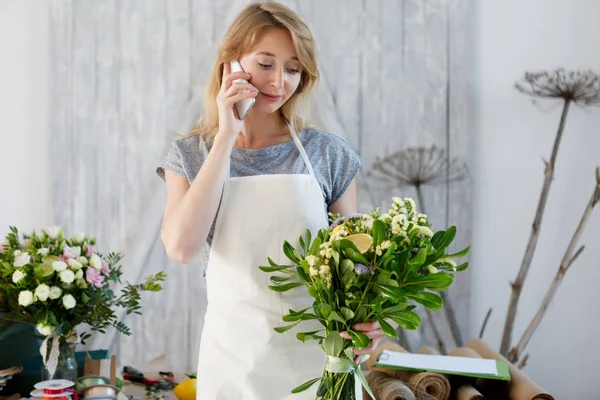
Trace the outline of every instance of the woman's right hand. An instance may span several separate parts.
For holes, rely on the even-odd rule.
[[[218,135],[222,135],[234,142],[243,126],[243,121],[239,119],[235,107],[235,103],[241,100],[254,97],[258,94],[258,90],[249,83],[232,82],[237,79],[243,79],[247,81],[250,79],[250,75],[244,72],[239,72],[231,73],[230,65],[229,61],[224,63],[222,82],[221,88],[217,97],[217,104],[219,116],[219,126]]]

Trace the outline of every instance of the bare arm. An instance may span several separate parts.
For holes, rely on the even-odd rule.
[[[180,263],[187,263],[196,257],[202,249],[209,233],[217,211],[228,166],[232,147],[227,140],[220,140],[216,138],[214,144],[198,174],[190,187],[187,178],[170,171],[165,171],[167,190],[167,199],[161,231],[161,238],[169,258]]]
[[[338,213],[342,216],[346,216],[357,212],[357,197],[356,184],[354,179],[352,181],[342,196],[333,204],[327,210],[332,213]]]
[[[219,131],[215,137],[213,145],[200,170],[190,186],[186,178],[169,171],[165,171],[165,177],[167,189],[167,202],[165,207],[161,232],[161,238],[169,258],[180,263],[187,263],[193,260],[202,250],[215,218],[219,204],[230,161],[232,149],[238,135],[244,123],[235,116],[233,109],[236,102],[242,99],[256,96],[257,91],[250,83],[232,82],[239,78],[248,79],[250,75],[240,72],[231,74],[229,63],[225,63],[223,70],[222,84],[221,89],[216,99],[219,113]]]

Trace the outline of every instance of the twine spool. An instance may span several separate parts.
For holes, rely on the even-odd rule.
[[[412,390],[403,382],[390,376],[384,372],[378,371],[372,371],[366,375],[367,381],[374,395],[376,400],[418,400]],[[363,399],[370,399],[370,397],[363,388]]]

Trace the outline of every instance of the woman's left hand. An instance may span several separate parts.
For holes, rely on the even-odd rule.
[[[357,356],[355,358],[355,363],[357,363],[361,355],[371,353],[377,346],[381,339],[386,336],[380,327],[379,322],[375,321],[373,322],[369,322],[359,323],[355,324],[352,328],[353,330],[361,332],[371,339],[371,342],[369,346],[360,350],[354,350],[354,352]],[[346,331],[340,333],[341,337],[345,339],[352,339]]]

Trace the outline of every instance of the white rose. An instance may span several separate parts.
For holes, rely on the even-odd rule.
[[[45,284],[40,284],[35,290],[35,295],[38,299],[42,301],[46,301],[47,300],[50,293],[50,287]]]
[[[53,226],[46,229],[45,230],[46,234],[52,239],[57,239],[58,236],[61,232],[61,228],[58,226]]]
[[[38,323],[36,326],[36,328],[41,335],[46,336],[47,336],[54,332],[54,330],[55,330],[53,326],[45,324],[46,323]]]
[[[56,261],[54,262],[53,262],[52,266],[55,271],[59,272],[63,271],[67,269],[67,264],[63,261]]]
[[[77,256],[77,261],[83,266],[87,266],[88,264],[88,259],[84,256],[79,256],[78,258]]]
[[[68,294],[62,297],[62,301],[64,306],[66,309],[70,309],[74,308],[76,304],[76,300],[75,299],[72,295]]]
[[[27,274],[26,273],[22,271],[17,269],[18,270],[15,270],[12,276],[12,279],[15,284],[20,282],[23,278],[25,278]]]
[[[82,232],[77,232],[72,236],[71,241],[76,244],[78,244],[82,243],[85,237],[85,234]]]
[[[78,270],[82,268],[82,264],[73,258],[68,260],[69,267],[73,270]]]
[[[75,274],[70,270],[65,270],[61,272],[60,273],[60,277],[61,281],[68,284],[72,283],[75,279]]]
[[[62,294],[62,289],[58,287],[54,286],[50,288],[49,298],[55,300],[53,299],[58,299]]]
[[[80,269],[75,272],[75,278],[78,279],[82,279],[83,277],[83,271]]]
[[[41,239],[43,238],[45,234],[43,230],[41,229],[36,229],[35,232],[36,237],[40,238]]]
[[[101,270],[102,268],[102,261],[100,257],[96,254],[95,253],[91,256],[90,261],[90,265],[94,268],[98,270]]]
[[[68,258],[76,258],[80,256],[81,254],[81,247],[79,246],[75,246],[71,247],[65,244],[63,250],[63,254]]]
[[[33,294],[31,291],[25,290],[27,291],[22,291],[19,293],[18,302],[20,306],[26,307],[30,305],[34,302]]]
[[[47,256],[49,253],[49,249],[47,248],[40,248],[39,250],[38,248],[37,254],[44,256]]]
[[[13,252],[15,258],[20,256],[24,253],[20,250],[15,250],[14,253]]]

